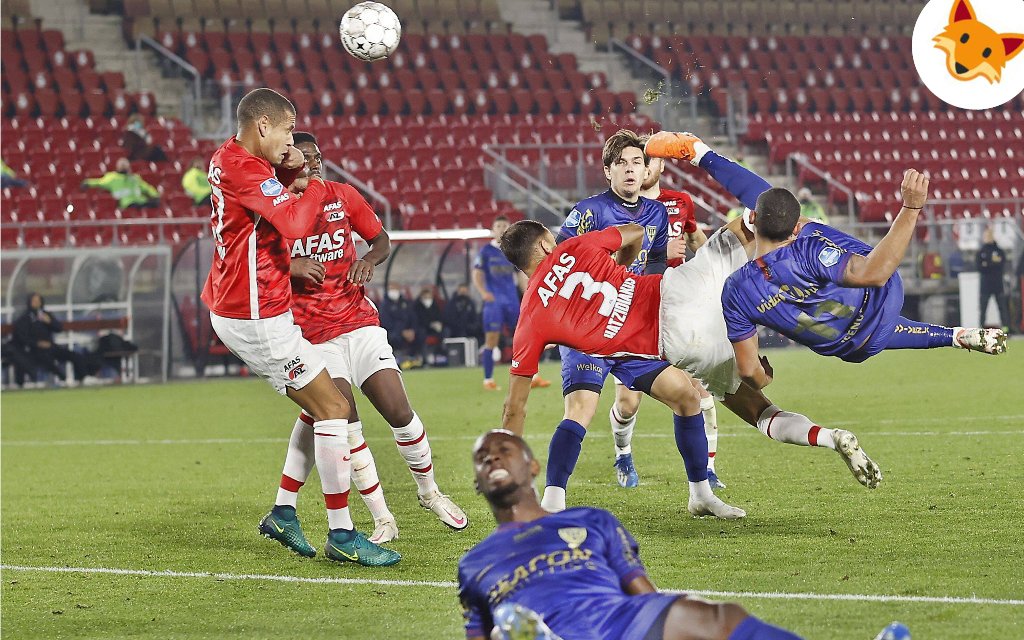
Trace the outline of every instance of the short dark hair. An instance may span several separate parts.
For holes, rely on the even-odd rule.
[[[645,166],[650,161],[644,151],[644,144],[638,134],[633,131],[625,129],[620,129],[605,141],[602,152],[602,161],[604,166],[608,167],[620,159],[622,154],[625,149],[632,147],[638,148],[643,154]]]
[[[520,270],[524,271],[529,262],[535,243],[549,230],[542,223],[532,220],[522,220],[509,226],[501,236],[499,240],[499,248],[509,261]]]
[[[801,208],[799,202],[793,193],[783,188],[771,188],[764,192],[757,198],[755,210],[756,214],[754,224],[759,234],[767,239],[779,242],[783,241],[791,236],[799,220]]]
[[[473,447],[474,455],[481,443],[489,436],[493,434],[500,434],[508,437],[519,446],[526,456],[527,460],[534,460],[535,458],[532,449],[522,436],[517,435],[508,430],[501,428],[494,428],[478,437]]]
[[[289,114],[295,115],[296,111],[294,105],[280,93],[267,88],[261,88],[253,90],[244,96],[239,103],[236,112],[239,127],[245,126],[254,123],[265,114],[273,124],[278,124],[287,118]]]
[[[316,137],[311,133],[303,131],[299,132],[293,132],[293,145],[297,146],[298,144],[308,143],[319,146]]]

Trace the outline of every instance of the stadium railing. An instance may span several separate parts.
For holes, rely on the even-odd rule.
[[[191,93],[184,96],[181,105],[182,110],[180,115],[183,122],[191,128],[197,137],[201,137],[206,128],[201,115],[201,111],[203,95],[201,74],[194,66],[147,35],[141,35],[137,38],[135,51],[137,67],[146,63],[142,60],[144,49],[151,50],[166,62],[165,67],[180,70],[184,76],[191,78]]]
[[[808,171],[822,178],[825,183],[847,195],[847,212],[848,224],[855,227],[859,223],[856,212],[856,199],[854,191],[845,184],[836,179],[828,172],[813,164],[807,156],[803,154],[796,153],[788,156],[786,163],[786,176],[791,181],[795,181],[797,173],[794,169],[794,165],[799,165]]]
[[[102,331],[112,330],[140,347],[124,368],[130,381],[154,380],[167,381],[170,347],[170,288],[172,249],[169,245],[145,247],[63,248],[20,250],[5,250],[0,258],[0,297],[3,305],[0,313],[5,324],[11,324],[24,310],[24,301],[31,292],[40,293],[47,301],[46,309],[54,313],[65,325],[66,330],[57,336],[58,341],[73,350],[90,349]]]

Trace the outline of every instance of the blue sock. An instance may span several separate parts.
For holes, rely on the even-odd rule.
[[[799,636],[791,632],[775,626],[766,623],[753,616],[749,616],[738,625],[729,636],[728,640],[800,640]]]
[[[727,190],[745,206],[753,210],[758,196],[765,191],[771,188],[771,184],[753,172],[738,164],[710,150],[702,158],[699,164],[709,175]]]
[[[489,348],[485,346],[481,355],[481,360],[484,372],[484,380],[493,379],[494,364],[493,349]]]
[[[885,348],[890,349],[927,349],[941,347],[950,347],[953,343],[953,328],[912,321],[901,316],[898,321],[896,327]]]
[[[560,422],[553,435],[549,447],[549,454],[546,475],[546,486],[556,486],[564,489],[578,461],[581,450],[582,442],[587,430],[577,422],[565,419]]]
[[[704,428],[704,421],[703,414],[699,412],[692,416],[674,416],[674,430],[677,447],[683,458],[687,476],[690,482],[699,482],[708,479],[707,470],[709,458],[708,451],[708,444]]]

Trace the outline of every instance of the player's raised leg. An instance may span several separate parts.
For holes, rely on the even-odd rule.
[[[431,449],[424,426],[410,405],[401,375],[397,368],[386,368],[375,372],[360,384],[360,388],[391,428],[399,451],[406,463],[417,485],[419,502],[422,507],[431,511],[446,525],[456,530],[463,530],[469,525],[468,518],[462,509],[448,496],[442,493],[436,484]]]
[[[708,481],[708,453],[703,416],[700,409],[700,398],[688,373],[660,362],[664,367],[634,381],[632,387],[639,389],[646,389],[649,394],[670,408],[674,415],[674,427],[676,443],[683,460],[689,484],[688,510],[695,516],[711,515],[726,519],[742,518],[746,515],[743,510],[725,503],[713,494]]]
[[[400,554],[370,542],[362,533],[355,530],[348,508],[348,499],[351,480],[350,453],[348,434],[349,405],[334,384],[327,372],[323,370],[307,385],[299,389],[288,389],[288,395],[308,413],[318,418],[314,425],[314,446],[316,466],[320,476],[328,517],[329,532],[325,548],[326,557],[341,562],[354,562],[368,566],[384,566],[396,564],[401,558]]]
[[[858,482],[869,488],[876,488],[882,480],[882,474],[879,467],[861,448],[855,435],[848,430],[823,428],[803,415],[782,410],[771,402],[763,393],[743,382],[736,392],[725,396],[724,404],[735,414],[770,438],[780,442],[802,446],[816,446],[835,450],[842,458]]]
[[[616,379],[615,392],[615,400],[609,414],[609,418],[612,431],[615,454],[614,466],[618,483],[622,488],[636,488],[639,484],[639,478],[633,459],[631,445],[634,430],[637,420],[637,415],[643,394],[629,389]]]
[[[893,333],[885,347],[886,350],[899,349],[927,349],[945,347],[953,347],[995,355],[1006,352],[1007,335],[1002,329],[988,328],[947,327],[914,321],[900,316]]]

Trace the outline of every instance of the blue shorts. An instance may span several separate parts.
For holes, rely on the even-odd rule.
[[[839,356],[846,362],[859,363],[884,350],[892,337],[896,326],[901,318],[902,309],[904,302],[904,291],[901,277],[896,273],[883,287],[869,292],[872,296],[872,305],[866,309],[864,322],[869,332],[867,339],[859,334],[853,338],[861,342],[857,348],[847,354]]]
[[[588,390],[600,393],[608,375],[613,375],[629,389],[649,393],[651,384],[663,370],[670,366],[667,362],[660,360],[632,359],[612,359],[592,357],[563,346],[559,347],[562,363],[562,384],[563,396],[578,390]]]
[[[510,331],[514,331],[518,321],[520,312],[520,305],[518,301],[505,301],[497,300],[494,302],[484,302],[482,310],[482,322],[484,332],[501,332],[504,327],[508,327]]]

